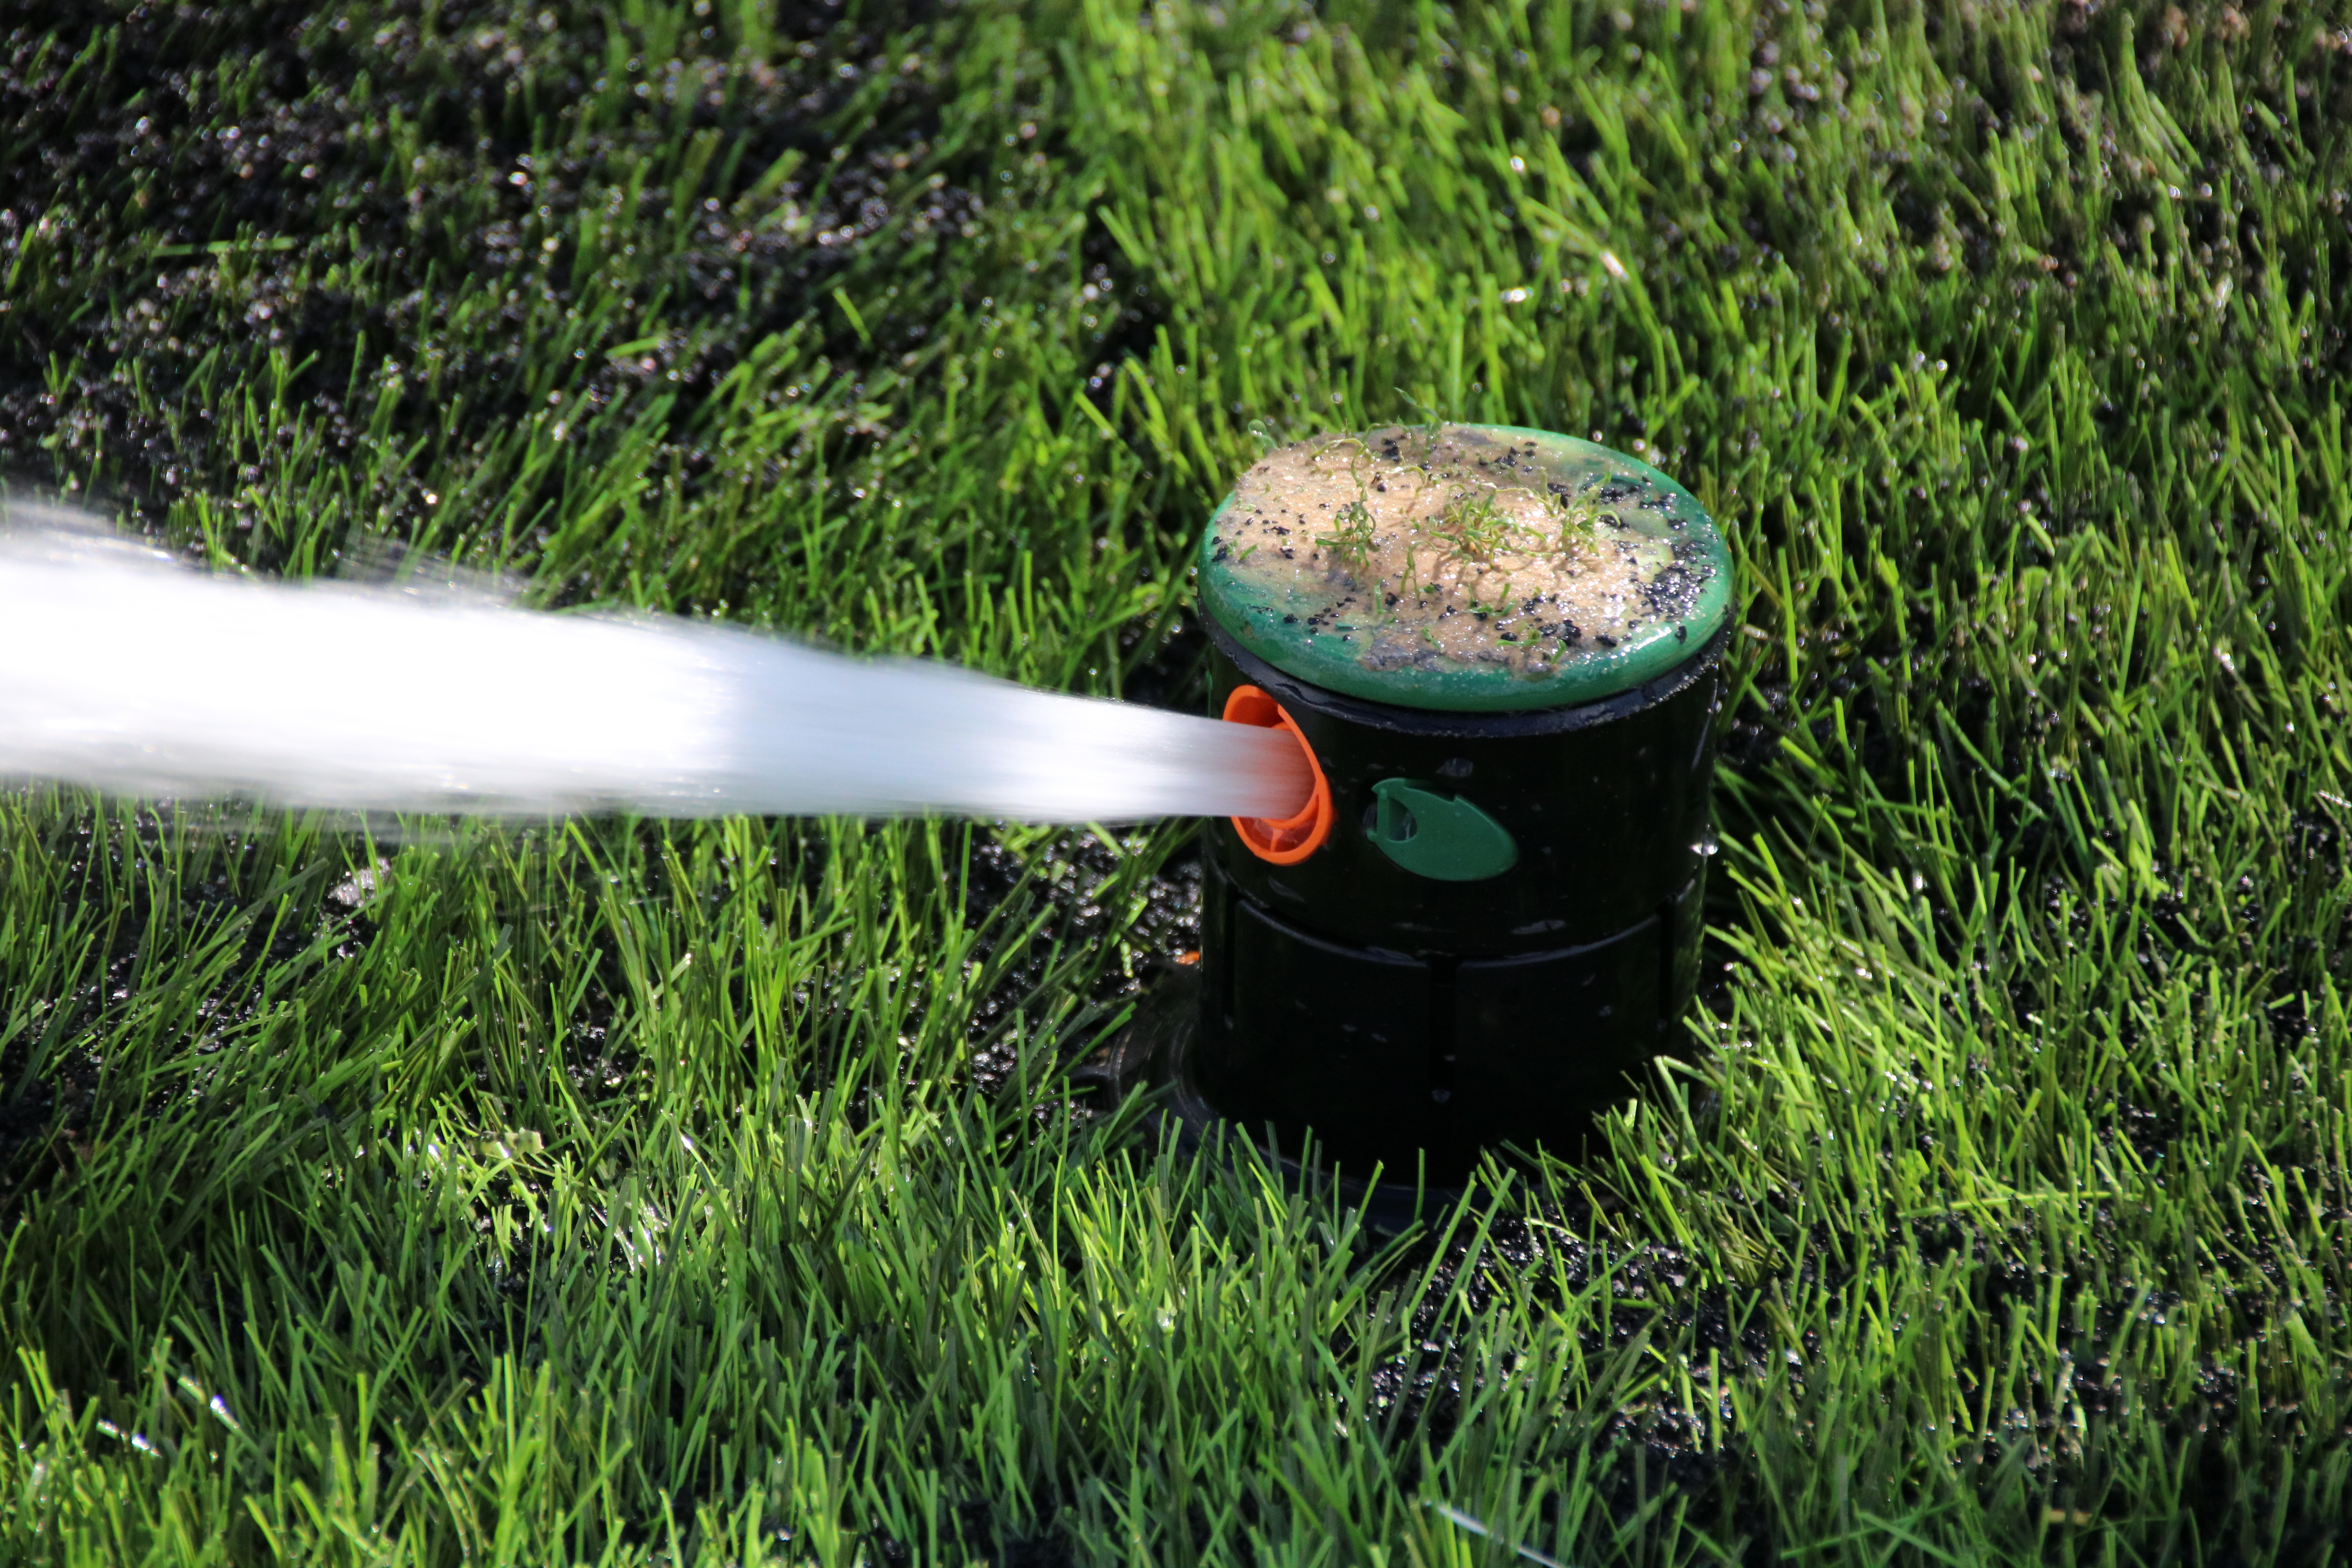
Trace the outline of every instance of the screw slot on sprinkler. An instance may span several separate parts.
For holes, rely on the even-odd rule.
[[[1434,425],[1322,437],[1269,452],[1241,477],[1202,535],[1199,577],[1212,648],[1213,711],[1294,731],[1315,764],[1315,797],[1298,816],[1276,823],[1237,818],[1210,829],[1201,962],[1158,1037],[1156,1068],[1195,1131],[1223,1119],[1295,1154],[1307,1144],[1348,1175],[1458,1183],[1485,1152],[1508,1145],[1576,1157],[1603,1108],[1633,1090],[1633,1076],[1670,1046],[1696,982],[1721,647],[1730,604],[1730,560],[1715,526],[1687,490],[1640,460],[1564,435],[1501,426]]]

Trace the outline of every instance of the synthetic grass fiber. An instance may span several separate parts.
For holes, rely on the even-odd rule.
[[[2352,796],[2352,11],[2338,4],[1513,2],[769,7],[745,0],[185,5],[16,0],[0,27],[0,467],[223,571],[380,580],[422,571],[545,606],[646,606],[964,663],[1054,688],[1189,701],[1188,550],[1213,502],[1266,438],[1436,416],[1567,430],[1654,461],[1722,521],[1739,567],[1706,989],[1685,1045],[1583,1163],[1499,1168],[1489,1194],[1397,1242],[1233,1159],[1185,1161],[1153,1138],[1150,1108],[1076,1101],[1057,1068],[1114,1026],[1159,958],[1191,946],[1188,826],[1101,834],[927,823],[345,820],[12,787],[0,805],[0,1554],[14,1562],[1079,1563],[2342,1563],[2352,1551],[2352,1327],[2346,1322]]]

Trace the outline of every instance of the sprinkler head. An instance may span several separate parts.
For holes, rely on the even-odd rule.
[[[1638,459],[1563,435],[1499,426],[1435,425],[1323,437],[1271,453],[1242,477],[1202,535],[1199,566],[1215,710],[1238,721],[1287,725],[1315,761],[1317,794],[1304,813],[1278,824],[1236,819],[1210,827],[1197,1011],[1161,1054],[1188,1121],[1227,1120],[1294,1152],[1307,1141],[1350,1173],[1454,1182],[1486,1151],[1508,1144],[1576,1157],[1601,1109],[1632,1092],[1635,1075],[1674,1044],[1696,974],[1721,649],[1730,605],[1731,562],[1715,526],[1688,491]]]

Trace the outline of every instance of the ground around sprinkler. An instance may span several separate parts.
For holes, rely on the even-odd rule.
[[[0,1547],[8,1562],[1320,1563],[2326,1564],[2352,1552],[2352,68],[2342,6],[1854,5],[1029,7],[389,0],[312,6],[16,5],[0,37],[0,479],[68,499],[216,570],[295,576],[450,573],[536,604],[706,616],[1082,690],[1196,707],[1203,524],[1266,452],[1444,422],[1563,431],[1671,476],[1719,526],[1732,567],[1705,982],[1680,1064],[1642,1087],[1580,1163],[1499,1164],[1481,1194],[1402,1239],[1232,1157],[1192,1159],[1070,1073],[1197,947],[1198,868],[1189,830],[816,821],[357,822],[8,785],[0,797]],[[1519,574],[1611,566],[1497,483],[1437,498],[1444,605],[1591,650],[1617,606],[1525,608]],[[1353,479],[1258,546],[1408,579]]]

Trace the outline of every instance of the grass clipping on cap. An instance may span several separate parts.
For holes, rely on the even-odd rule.
[[[1323,437],[1272,450],[1240,477],[1213,549],[1228,570],[1299,606],[1307,635],[1361,644],[1363,662],[1375,668],[1408,664],[1507,667],[1514,675],[1542,676],[1583,651],[1612,649],[1660,618],[1650,590],[1674,561],[1673,541],[1633,526],[1621,489],[1547,460],[1536,443],[1439,424]]]

